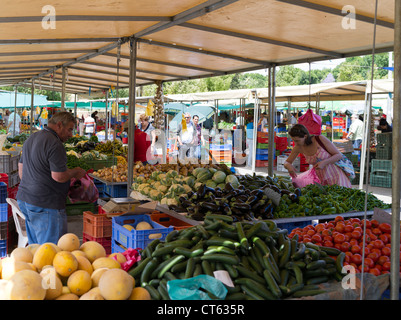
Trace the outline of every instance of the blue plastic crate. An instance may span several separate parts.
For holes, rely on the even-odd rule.
[[[148,244],[155,239],[149,238],[151,234],[161,234],[160,240],[163,241],[170,232],[174,230],[174,226],[165,227],[153,221],[152,220],[149,215],[120,215],[112,218],[112,243],[116,242],[118,246],[120,244],[126,248],[130,248],[134,249],[138,248],[145,249]],[[148,222],[153,228],[149,230],[129,230],[123,227],[124,224],[129,224],[136,228],[137,224],[142,221]]]
[[[306,221],[291,222],[285,223],[281,223],[276,221],[277,227],[281,229],[287,229],[289,234],[293,229],[298,228],[303,228],[314,223],[313,222],[312,220],[308,220]]]
[[[128,196],[127,193],[128,193],[127,189],[127,185],[126,184],[124,185],[105,185],[103,191],[103,193],[107,194],[109,197],[116,198],[123,198]]]
[[[222,145],[216,144],[210,144],[209,146],[210,150],[232,150],[232,144],[220,144]]]
[[[266,154],[256,154],[256,155],[255,159],[258,160],[268,160],[268,155]]]
[[[0,240],[0,257],[6,257],[7,255],[7,240]]]
[[[7,194],[8,190],[7,184],[4,182],[0,182],[0,203],[6,203]]]
[[[93,181],[99,192],[99,193],[103,192],[105,187],[105,183],[102,182],[96,179],[93,180]]]
[[[0,222],[3,222],[8,221],[8,203],[0,203]]]

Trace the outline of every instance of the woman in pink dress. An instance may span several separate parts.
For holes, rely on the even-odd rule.
[[[337,185],[347,187],[351,187],[351,182],[342,169],[338,167],[335,163],[342,158],[342,155],[331,141],[324,136],[319,135],[319,139],[323,146],[320,145],[315,136],[312,136],[304,125],[300,124],[296,124],[289,130],[289,134],[295,145],[292,150],[292,151],[284,165],[284,166],[292,177],[296,176],[295,168],[292,164],[293,162],[300,153],[304,155],[308,163],[313,165],[320,180],[322,185]]]

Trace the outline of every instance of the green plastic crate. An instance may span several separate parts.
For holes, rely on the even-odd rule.
[[[391,174],[392,172],[392,160],[376,159],[372,159],[371,162],[371,172],[382,171],[387,172]]]
[[[387,146],[385,145],[381,146],[377,145],[376,148],[376,159],[392,160],[392,148],[391,146]]]
[[[84,211],[97,212],[97,205],[94,203],[89,203],[85,202],[83,203],[67,204],[66,207],[66,212],[67,216],[69,216],[82,215]]]
[[[377,133],[376,137],[377,143],[377,145],[384,146],[391,146],[392,144],[392,132],[388,132],[390,133]]]
[[[117,158],[115,157],[110,157],[106,160],[84,160],[87,165],[95,171],[101,169],[115,165],[117,165]]]
[[[257,149],[268,149],[268,143],[257,143]]]
[[[388,172],[382,171],[375,171],[377,172],[372,172],[370,175],[370,184],[373,186],[380,187],[391,188],[392,184],[392,174]]]

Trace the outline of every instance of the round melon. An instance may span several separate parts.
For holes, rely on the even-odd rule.
[[[75,250],[71,252],[75,257],[82,256],[86,258],[88,258],[85,252],[82,251],[78,249],[79,250]]]
[[[120,263],[121,264],[126,263],[127,261],[126,257],[121,253],[117,252],[119,253],[113,253],[109,255],[109,257],[114,259]]]
[[[33,253],[28,248],[24,247],[19,247],[17,248],[16,248],[11,252],[10,257],[14,259],[15,260],[23,261],[28,263],[32,263],[33,259]]]
[[[88,272],[91,275],[93,272],[94,271],[92,265],[88,259],[84,256],[76,256],[76,258],[78,262],[78,270],[84,270]]]
[[[99,287],[101,295],[107,300],[127,300],[130,296],[135,285],[135,279],[125,271],[121,269],[109,269],[102,275],[99,281]]]
[[[47,288],[46,293],[45,300],[53,300],[60,296],[63,292],[63,285],[60,279],[57,275],[56,271],[54,267],[50,268],[43,269],[40,273],[43,279],[42,281],[42,285],[46,290]]]
[[[57,244],[50,242],[45,243],[43,244],[48,244],[54,247],[57,253],[58,252],[62,250],[57,246]]]
[[[8,298],[7,288],[8,280],[4,280],[0,279],[0,300],[8,300],[9,296]]]
[[[127,224],[124,224],[123,227],[128,230],[131,231],[136,229],[131,225]]]
[[[23,270],[14,274],[8,282],[6,290],[8,296],[10,300],[44,300],[46,295],[46,289],[43,288],[42,283],[42,277],[36,272],[32,270]]]
[[[29,244],[26,248],[34,255],[36,251],[40,246],[40,244]]]
[[[131,295],[129,296],[128,300],[151,300],[151,297],[149,293],[145,288],[141,287],[135,287],[132,291]]]
[[[63,294],[56,298],[55,300],[79,300],[79,298],[76,294],[70,293],[65,293],[67,294]]]
[[[42,244],[39,248],[38,247],[33,257],[33,261],[32,262],[35,267],[40,271],[46,265],[52,265],[53,261],[54,258],[57,252],[56,248],[52,245],[49,243],[44,243],[46,244]]]
[[[136,226],[136,230],[149,230],[154,228],[149,223],[145,221],[143,221],[139,222]]]
[[[95,270],[94,270],[92,274],[91,275],[92,283],[92,287],[97,287],[100,279],[103,274],[104,273],[108,270],[110,269],[106,268],[100,268]]]
[[[102,245],[95,241],[86,241],[88,242],[84,242],[80,247],[80,250],[84,252],[87,256],[88,260],[92,263],[97,259],[101,257],[105,257],[107,256],[105,248]]]
[[[53,260],[53,265],[57,273],[64,277],[68,277],[69,276],[75,271],[78,269],[78,261],[76,257],[69,251],[61,251],[57,253],[56,254]]]
[[[31,266],[31,265],[26,262],[22,261],[15,260],[11,257],[7,257],[2,259],[2,271],[1,278],[5,280],[7,280],[11,279],[13,275],[23,270],[25,270],[34,271]]]
[[[121,266],[119,262],[112,258],[108,257],[102,257],[97,259],[91,264],[94,270],[101,268],[106,268],[110,269],[117,268],[121,268]]]
[[[71,252],[75,250],[78,250],[80,246],[80,241],[77,235],[73,233],[67,233],[60,237],[60,238],[58,241],[57,246],[62,250]]]
[[[78,299],[81,300],[105,300],[103,296],[102,296],[98,287],[95,287],[91,289],[86,293],[84,294]]]
[[[77,270],[68,277],[67,285],[71,292],[79,296],[83,295],[91,289],[92,285],[91,275],[86,271],[84,270]]]

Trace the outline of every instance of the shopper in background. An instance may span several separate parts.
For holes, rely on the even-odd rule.
[[[392,132],[392,128],[389,124],[385,118],[381,118],[379,121],[379,124],[377,128],[379,130],[383,133],[390,132]]]
[[[135,126],[134,139],[134,162],[140,161],[144,164],[147,164],[150,159],[151,155],[151,149],[150,151],[151,143],[151,142],[147,134],[138,128],[138,126]]]
[[[85,135],[90,138],[95,132],[95,120],[92,116],[87,113],[84,120],[85,131]]]
[[[140,130],[148,135],[148,139],[151,143],[152,150],[153,149],[155,148],[156,137],[155,130],[154,126],[150,123],[150,117],[145,115],[146,114],[141,114],[138,120],[138,127]],[[155,150],[153,150],[153,155],[155,152]]]
[[[179,153],[179,159],[185,163],[187,157],[193,158],[194,149],[193,149],[197,133],[194,125],[191,120],[191,116],[189,113],[185,113],[184,115],[186,123],[186,129],[183,129],[182,124],[183,123],[179,123],[177,130],[177,137]]]
[[[86,171],[78,167],[71,169],[67,168],[67,157],[65,148],[63,143],[72,137],[75,124],[75,119],[72,113],[65,111],[54,114],[49,120],[48,126],[30,136],[25,142],[18,167],[21,180],[18,190],[17,199],[19,207],[25,218],[28,240],[29,244],[37,243],[42,244],[46,242],[56,243],[61,236],[67,232],[66,200],[72,178],[80,179],[85,176]]]
[[[363,123],[356,114],[353,114],[351,118],[352,120],[351,127],[350,125],[348,136],[347,134],[347,139],[348,139],[352,140],[353,146],[355,149],[359,149],[361,147],[363,136]]]
[[[194,142],[194,156],[200,159],[201,157],[201,150],[202,132],[202,128],[200,124],[199,123],[199,117],[198,115],[194,115],[193,118],[193,122],[196,132],[196,139]]]
[[[295,169],[292,163],[300,153],[305,156],[307,162],[312,165],[316,169],[316,173],[320,180],[322,185],[337,185],[347,187],[351,187],[350,181],[342,169],[338,167],[335,163],[342,158],[342,155],[335,146],[327,137],[320,135],[319,138],[324,147],[320,145],[315,136],[312,136],[304,125],[300,124],[296,124],[289,130],[289,134],[295,145],[285,163],[284,166],[288,171],[291,176],[296,177]]]
[[[249,168],[250,167],[252,166],[253,148],[253,139],[254,121],[254,117],[253,115],[249,115],[248,118],[248,122],[246,126],[246,147],[248,151],[247,159],[246,164]]]
[[[10,113],[9,109],[8,111],[7,109],[5,112],[4,118],[3,116],[4,120],[4,125],[7,129],[8,125],[8,121]]]
[[[8,134],[12,137],[13,137],[20,134],[21,122],[21,118],[18,113],[17,113],[13,111],[9,116],[8,121],[8,127],[7,125],[8,130]],[[15,122],[15,126],[14,124]]]

